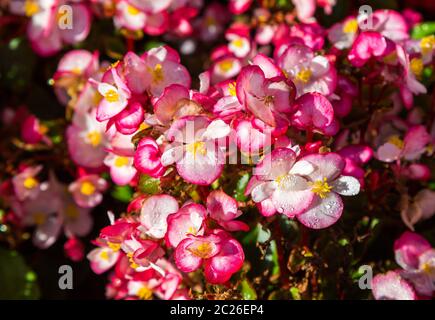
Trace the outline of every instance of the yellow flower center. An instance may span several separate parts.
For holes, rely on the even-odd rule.
[[[33,214],[33,218],[34,222],[36,225],[40,225],[44,224],[47,218],[46,214],[42,213],[43,212],[38,212]]]
[[[151,73],[152,77],[152,80],[154,84],[157,84],[163,81],[164,79],[164,75],[162,65],[158,63],[152,68],[148,67],[148,72]]]
[[[152,290],[145,286],[144,286],[140,288],[137,293],[138,298],[142,300],[150,300],[152,297]]]
[[[430,262],[425,262],[427,263],[424,263],[421,267],[422,270],[427,274],[431,276],[434,276],[435,274],[435,266],[429,263]]]
[[[225,60],[224,60],[220,62],[219,63],[219,68],[220,68],[222,72],[227,72],[232,69],[233,65],[233,61],[229,59]]]
[[[38,182],[35,178],[31,177],[28,177],[24,180],[23,185],[26,189],[32,189],[38,186]]]
[[[122,167],[128,165],[129,161],[130,160],[126,157],[120,156],[116,158],[114,163],[116,167]]]
[[[87,137],[88,142],[94,147],[96,147],[100,145],[101,143],[102,137],[100,132],[93,130],[95,131],[92,131],[88,132],[86,137]]]
[[[110,249],[115,252],[119,251],[121,247],[121,244],[120,243],[116,243],[108,242],[107,244]]]
[[[96,189],[93,183],[92,183],[88,181],[84,181],[81,185],[80,192],[84,195],[89,196],[95,193]]]
[[[38,4],[33,0],[26,0],[24,4],[24,8],[25,14],[27,17],[31,17],[40,11],[40,8]]]
[[[141,12],[138,9],[130,5],[127,6],[127,11],[129,14],[134,16],[139,14]]]
[[[107,91],[104,96],[107,101],[111,103],[118,102],[119,100],[119,96],[118,92],[112,89],[111,89]]]
[[[310,80],[312,75],[312,71],[309,69],[301,69],[296,75],[296,80],[300,82],[306,83]]]
[[[203,156],[204,156],[207,154],[207,150],[205,146],[205,143],[200,141],[196,141],[198,142],[194,142],[188,145],[187,144],[186,150],[194,155],[195,158],[197,154],[198,153]]]
[[[422,74],[424,67],[424,65],[422,59],[417,58],[413,58],[410,63],[410,66],[411,70],[415,76],[420,77]]]
[[[197,234],[197,229],[194,227],[190,226],[187,231],[186,234],[190,234],[195,235]]]
[[[311,191],[321,197],[322,199],[326,197],[329,192],[331,192],[331,191],[333,187],[328,184],[326,178],[323,178],[323,180],[318,180],[312,183],[312,186]]]
[[[274,96],[268,95],[263,98],[265,99],[263,99],[265,104],[268,105],[272,104],[274,100]]]
[[[68,205],[66,209],[66,216],[70,219],[74,220],[78,218],[79,216],[79,212],[76,206],[72,205]]]
[[[236,83],[235,81],[230,83],[229,83],[228,87],[228,91],[231,96],[236,96]]]
[[[238,38],[234,40],[233,39],[232,43],[235,47],[240,48],[242,48],[244,43],[243,39],[242,38]]]
[[[388,142],[394,145],[400,149],[403,149],[404,145],[404,143],[402,139],[400,139],[398,135],[392,135],[388,140]]]
[[[213,249],[212,245],[208,242],[201,242],[200,244],[191,248],[189,248],[189,251],[193,253],[195,255],[201,258],[209,258],[211,253],[213,250]]]
[[[134,269],[138,268],[139,266],[138,264],[134,262],[133,258],[133,254],[134,253],[131,252],[127,253],[127,257],[128,257],[130,263],[130,267]]]
[[[109,259],[109,254],[107,250],[103,250],[100,254],[100,258],[106,261],[110,260]]]
[[[343,28],[343,32],[346,33],[356,33],[358,30],[358,23],[356,19],[351,19],[344,24]]]
[[[423,54],[427,54],[431,52],[435,46],[435,37],[434,35],[430,35],[421,39],[420,43],[420,47]]]

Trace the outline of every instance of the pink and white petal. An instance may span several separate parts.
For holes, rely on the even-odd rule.
[[[221,284],[227,282],[235,272],[237,272],[242,266],[245,258],[244,254],[243,249],[239,242],[234,239],[223,240],[225,241],[221,245],[221,250],[218,254],[211,258],[204,261],[204,271],[205,277],[207,281],[213,284]]]
[[[268,217],[275,215],[277,212],[277,211],[273,203],[272,199],[267,199],[257,204],[257,206],[260,212],[263,216]]]
[[[166,233],[167,229],[167,218],[169,215],[177,212],[179,208],[177,200],[171,196],[163,194],[159,195],[152,196],[145,200],[142,205],[140,217],[140,221],[143,226],[145,226],[147,234],[155,238],[160,239],[164,237]]]
[[[93,271],[97,274],[101,274],[113,267],[117,261],[120,253],[119,251],[115,252],[109,248],[94,248],[87,256],[88,260],[90,260],[90,266]]]
[[[334,192],[335,192],[341,195],[348,196],[353,196],[358,194],[360,190],[360,185],[359,181],[355,178],[351,176],[344,176],[342,175],[331,183],[331,185],[333,188]]]
[[[58,237],[62,226],[62,222],[60,218],[56,216],[51,216],[47,218],[45,223],[37,227],[33,234],[32,241],[33,239],[33,244],[37,247],[41,249],[46,249],[55,243]]]
[[[201,265],[203,260],[199,257],[193,254],[188,248],[195,240],[190,239],[185,239],[179,243],[175,251],[174,255],[174,259],[177,266],[181,271],[186,272],[191,272],[197,270]]]
[[[403,269],[408,270],[413,270],[418,269],[419,265],[419,256],[431,248],[430,243],[424,238],[418,234],[412,232],[406,231],[395,241],[394,246],[395,257],[396,261]]]
[[[323,199],[318,196],[315,197],[313,202],[309,209],[303,213],[297,216],[297,219],[304,225],[309,228],[314,229],[321,229],[326,228],[334,224],[341,217],[343,209],[343,204],[340,196],[333,192],[331,192]]]
[[[388,162],[392,162],[398,159],[402,153],[402,149],[401,149],[394,144],[388,142],[382,145],[377,149],[376,156],[380,161]]]
[[[219,224],[226,230],[231,232],[242,231],[246,232],[250,230],[249,226],[245,223],[240,221],[220,221]]]
[[[259,66],[264,73],[265,77],[268,78],[280,77],[284,77],[284,74],[281,69],[277,66],[275,64],[272,59],[261,53],[259,53],[252,59],[252,63],[255,65]]]
[[[113,166],[110,168],[110,172],[112,180],[118,185],[123,186],[121,185],[126,185],[130,183],[136,175],[137,171],[132,165],[124,165],[126,166],[119,167]]]
[[[211,218],[220,221],[229,221],[234,219],[238,217],[241,213],[238,209],[238,204],[236,200],[221,190],[211,191],[206,200],[206,206]]]
[[[192,203],[183,206],[177,213],[168,216],[167,220],[168,224],[168,230],[165,237],[167,244],[172,247],[176,248],[181,241],[187,238],[189,234],[198,235],[204,234],[203,223],[206,217],[207,213],[205,209],[202,205]]]
[[[310,191],[312,190],[304,190],[300,191],[294,190],[284,190],[277,188],[273,193],[272,198],[272,202],[278,213],[284,214],[289,217],[292,218],[305,212],[309,209],[312,204],[315,197],[315,194]]]
[[[230,126],[220,119],[216,119],[218,120],[213,120],[207,127],[205,131],[201,137],[201,140],[205,141],[206,140],[211,140],[216,139],[223,138],[229,135],[231,130]]]
[[[225,155],[213,144],[210,143],[205,147],[207,150],[204,155],[199,152],[190,152],[188,151],[184,152],[183,157],[176,165],[178,172],[183,179],[191,183],[201,185],[211,185],[222,173],[225,161]]]
[[[279,176],[288,173],[291,169],[296,159],[296,155],[291,149],[285,148],[279,148],[274,150],[270,153],[265,156],[263,160],[259,163],[255,169],[254,168],[253,174],[257,176],[262,180],[273,180]]]
[[[272,197],[276,187],[274,182],[262,182],[253,189],[251,193],[251,196],[254,202],[261,202]]]
[[[60,33],[63,41],[69,44],[75,44],[82,41],[86,39],[90,31],[91,23],[91,13],[87,6],[83,4],[72,4],[72,14],[73,12],[72,21],[72,29],[64,28],[66,29],[60,29]]]
[[[325,177],[328,181],[332,181],[340,175],[343,170],[345,166],[345,161],[341,156],[336,153],[328,153],[324,154],[314,154],[308,155],[300,159],[309,162],[314,166],[315,169],[312,173],[308,175],[312,181],[323,180]]]
[[[373,295],[376,300],[416,300],[417,296],[411,284],[410,284],[400,276],[398,272],[394,271],[390,271],[385,274],[376,275],[373,279],[372,284],[372,291]]]
[[[189,92],[187,88],[182,85],[178,84],[172,84],[165,88],[163,93],[161,97],[155,102],[154,107],[154,112],[158,120],[163,124],[168,124],[173,118],[179,106],[179,102],[189,99]]]

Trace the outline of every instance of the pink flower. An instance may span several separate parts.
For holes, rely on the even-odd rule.
[[[79,165],[88,168],[97,168],[103,166],[103,161],[107,153],[105,150],[108,142],[108,137],[105,130],[106,124],[96,121],[95,109],[89,113],[84,113],[78,112],[74,113],[72,124],[67,129],[66,134],[69,153],[73,161]]]
[[[353,196],[359,193],[360,189],[360,185],[357,179],[351,176],[341,175],[345,166],[345,161],[337,153],[328,153],[326,154],[314,154],[308,155],[300,159],[300,161],[309,164],[305,167],[311,166],[314,170],[304,176],[309,179],[309,182],[314,198],[308,210],[297,216],[298,220],[307,227],[315,229],[320,229],[328,227],[336,222],[341,216],[343,209],[343,204],[340,195],[347,196]]]
[[[315,19],[314,16],[316,8],[316,0],[292,0],[292,2],[295,6],[298,19],[303,22],[307,21],[311,21]]]
[[[430,142],[430,136],[424,126],[420,125],[410,128],[402,141],[398,135],[393,135],[388,138],[388,141],[383,144],[377,149],[376,156],[380,161],[388,162],[392,162],[402,158],[409,161],[419,159],[421,155],[425,152],[426,145]]]
[[[186,204],[176,213],[171,215],[167,218],[167,222],[168,226],[166,235],[165,237],[167,245],[176,248],[180,242],[188,237],[188,235],[203,235],[205,227],[205,221],[207,214],[205,208],[201,205],[193,203]]]
[[[207,198],[206,203],[208,213],[210,218],[214,220],[227,231],[248,231],[249,227],[245,223],[238,221],[233,221],[237,218],[242,214],[242,211],[238,210],[238,204],[236,200],[228,195],[223,191],[219,190],[217,191],[215,190],[210,193]]]
[[[435,192],[431,190],[427,189],[421,189],[412,199],[407,195],[402,196],[401,203],[401,216],[404,223],[412,230],[414,230],[414,225],[420,221],[428,219],[432,217],[435,213]]]
[[[108,186],[106,180],[105,180],[97,175],[94,174],[90,175],[86,175],[82,176],[71,184],[68,189],[72,194],[75,201],[78,205],[84,208],[92,208],[100,204],[103,198],[102,192],[106,190]]]
[[[146,235],[156,239],[162,239],[166,234],[168,228],[167,219],[169,215],[174,214],[179,210],[178,203],[174,197],[167,195],[164,194],[152,196],[144,200],[140,213],[140,220],[141,226],[140,228]]]
[[[308,180],[301,175],[306,174],[312,169],[310,164],[306,162],[296,162],[296,155],[291,149],[283,148],[278,148],[267,154],[254,170],[254,174],[246,190],[247,194],[251,193],[252,198],[254,202],[261,203],[260,209],[269,209],[265,212],[261,211],[263,214],[268,215],[269,210],[277,211],[290,217],[296,216],[306,211],[310,207],[315,195],[311,192]]]
[[[91,13],[87,5],[79,3],[67,3],[66,1],[46,0],[31,0],[27,1],[15,0],[10,3],[11,11],[16,14],[24,15],[30,18],[27,30],[27,34],[33,49],[37,53],[42,56],[49,56],[53,55],[61,50],[63,44],[75,44],[84,40],[89,34],[91,22]],[[70,19],[66,14],[68,13],[61,7],[66,3],[71,6],[71,12],[73,16]],[[68,24],[72,24],[72,28],[66,28],[62,25]]]
[[[338,123],[334,116],[334,110],[330,102],[320,93],[306,93],[298,98],[295,102],[294,109],[297,111],[292,115],[291,120],[293,125],[302,130],[312,131],[316,131],[326,135],[335,135],[338,130]]]
[[[376,275],[372,281],[372,293],[376,300],[417,300],[417,296],[412,286],[407,281],[402,278],[398,272],[394,271],[390,271],[385,274]]]
[[[313,50],[306,46],[302,45],[290,45],[280,56],[278,59],[278,65],[294,83],[296,87],[298,96],[310,92],[318,92],[324,95],[329,95],[333,93],[336,87],[337,77],[336,69],[326,57],[319,55],[315,56]]]
[[[137,171],[134,166],[134,159],[133,155],[114,151],[110,151],[107,155],[104,160],[104,164],[110,168],[110,175],[114,183],[118,185],[126,185],[130,183],[135,177],[137,173]]]
[[[138,9],[134,6],[130,4],[126,0],[122,0],[116,3],[116,13],[114,19],[114,23],[116,27],[120,29],[125,28],[132,31],[136,31],[144,29],[145,25],[146,25],[147,17],[146,13]]]
[[[164,152],[161,158],[162,165],[167,166],[176,163],[177,170],[181,177],[188,182],[201,185],[209,185],[219,177],[223,169],[225,159],[225,155],[218,144],[217,140],[225,137],[230,133],[230,127],[221,120],[210,121],[206,116],[188,116],[176,120],[166,134],[167,140],[173,143]]]
[[[219,284],[227,282],[235,272],[237,272],[242,267],[244,259],[244,253],[240,244],[236,240],[232,238],[225,232],[221,230],[216,230],[213,234],[202,236],[190,236],[179,243],[175,251],[174,257],[177,267],[184,272],[191,272],[196,270],[202,266],[204,267],[204,272],[207,282],[214,284]]]
[[[24,121],[21,128],[21,136],[24,142],[30,144],[34,144],[38,143],[42,141],[47,144],[51,146],[51,140],[46,135],[48,128],[40,123],[39,119],[32,115],[29,115]]]
[[[66,256],[70,259],[75,262],[81,261],[84,257],[84,246],[82,242],[75,237],[71,237],[66,241],[64,245],[64,249]]]
[[[140,172],[149,175],[153,177],[161,177],[164,173],[166,169],[162,164],[160,159],[161,157],[161,153],[158,145],[155,140],[149,137],[144,137],[139,143],[136,150],[134,157],[134,167]]]
[[[328,38],[331,43],[333,43],[336,48],[341,50],[346,49],[351,47],[356,37],[359,30],[358,20],[353,16],[349,16],[341,22],[335,24],[329,29],[328,34]]]
[[[361,67],[367,63],[371,58],[378,59],[386,56],[394,51],[395,47],[394,43],[377,32],[370,31],[366,31],[359,34],[355,40],[348,55],[348,58],[352,65],[356,67]]]
[[[120,255],[119,247],[117,250],[113,250],[109,247],[100,247],[92,250],[87,256],[87,258],[90,262],[90,266],[93,272],[97,274],[101,274],[112,268],[118,260]]]
[[[107,120],[117,115],[127,107],[129,98],[131,97],[131,92],[126,85],[119,76],[116,69],[112,67],[111,70],[111,76],[113,80],[112,84],[105,82],[100,82],[98,85],[98,90],[103,98],[99,104],[97,110],[97,120],[101,122],[102,121]]]
[[[291,100],[292,94],[294,90],[284,78],[280,78],[266,79],[264,73],[260,67],[256,66],[248,66],[243,69],[237,79],[236,91],[239,102],[243,105],[259,119],[271,126],[275,127],[280,122],[285,121],[285,113],[292,111]]]
[[[28,199],[33,199],[37,198],[41,190],[45,190],[48,187],[47,183],[42,183],[42,184],[38,181],[37,176],[42,169],[41,165],[38,166],[25,168],[24,170],[16,175],[12,178],[12,182],[14,189],[14,193],[18,200],[22,201]]]

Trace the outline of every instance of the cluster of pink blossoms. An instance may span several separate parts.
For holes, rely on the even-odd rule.
[[[316,4],[329,13],[335,1],[293,1],[299,23],[271,20],[272,12],[263,7],[254,9],[252,13],[259,24],[254,27],[240,20],[225,28],[225,8],[218,4],[209,5],[202,16],[194,21],[202,1],[180,1],[98,0],[88,4],[74,3],[81,31],[57,30],[54,14],[63,1],[27,0],[23,12],[31,18],[28,34],[34,50],[43,56],[56,53],[66,44],[81,42],[90,31],[91,9],[105,17],[111,9],[116,28],[153,35],[170,34],[186,37],[201,29],[198,39],[209,40],[222,31],[227,42],[211,51],[209,67],[199,75],[199,81],[193,81],[176,50],[168,46],[153,48],[140,55],[130,51],[118,62],[100,61],[98,52],[71,50],[62,57],[51,82],[59,101],[74,112],[66,133],[68,152],[79,172],[68,186],[60,183],[51,171],[45,182],[40,179],[41,166],[23,166],[12,180],[8,194],[14,211],[26,225],[35,226],[34,244],[44,249],[53,244],[62,229],[71,240],[88,234],[93,223],[88,211],[100,204],[109,185],[102,173],[108,173],[114,185],[135,187],[136,192],[125,213],[117,218],[109,211],[110,225],[101,230],[88,257],[93,271],[98,274],[112,270],[106,296],[118,299],[148,299],[154,295],[163,299],[189,299],[188,289],[193,273],[202,275],[208,284],[226,284],[243,266],[245,254],[235,232],[247,232],[253,224],[243,222],[243,207],[254,206],[265,219],[276,214],[296,220],[309,229],[322,229],[334,225],[344,213],[344,197],[355,196],[365,189],[374,194],[387,184],[382,179],[418,182],[418,192],[411,192],[403,182],[396,187],[401,199],[399,211],[405,225],[414,231],[415,225],[435,214],[435,193],[426,186],[432,174],[424,159],[432,156],[435,139],[435,119],[426,120],[426,111],[414,103],[414,96],[426,93],[423,71],[434,63],[435,35],[416,40],[409,37],[410,29],[422,18],[412,11],[377,10],[371,17],[351,16],[327,29],[316,22],[314,15]],[[435,256],[429,243],[415,233],[405,233],[395,244],[396,261],[404,269],[377,276],[373,282],[374,298],[417,298],[433,296]],[[28,116],[23,123],[21,138],[27,144],[52,145],[46,129],[35,116]],[[249,200],[240,203],[225,191],[225,179],[247,168],[251,177],[243,193]],[[250,9],[253,1],[230,1],[231,12],[239,14]],[[373,166],[368,180],[368,165],[378,162],[392,170],[388,178]],[[365,122],[349,127],[347,117],[356,109]],[[141,188],[144,178],[157,183],[157,191],[143,192]],[[69,242],[70,256],[82,251],[79,243]],[[378,108],[385,99],[392,103]],[[193,89],[192,82],[200,84]]]

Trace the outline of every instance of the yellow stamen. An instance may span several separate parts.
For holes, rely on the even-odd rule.
[[[140,288],[137,293],[138,298],[142,300],[150,300],[152,297],[152,290],[145,286],[144,286]]]
[[[233,39],[232,43],[235,47],[240,48],[242,48],[244,43],[243,39],[242,38],[238,38],[234,40]]]
[[[150,126],[144,122],[140,124],[138,132],[139,131],[140,131],[148,129]]]
[[[109,254],[107,250],[103,250],[100,254],[100,258],[106,261],[110,260],[109,259]]]
[[[112,249],[112,251],[116,252],[120,250],[121,246],[121,244],[120,243],[116,243],[108,242],[107,244],[110,249]]]
[[[423,72],[424,66],[422,59],[417,58],[413,58],[410,63],[410,66],[411,70],[416,77],[420,77],[421,76]]]
[[[129,14],[134,16],[139,14],[141,12],[138,9],[130,5],[127,6],[127,11]]]
[[[84,181],[81,185],[80,192],[84,195],[89,196],[95,193],[96,189],[96,188],[93,183],[92,183],[88,181]]]
[[[207,150],[205,146],[205,143],[200,141],[196,141],[198,142],[194,142],[188,145],[187,144],[186,150],[194,155],[195,158],[197,154],[198,153],[203,156],[204,156],[207,154]]]
[[[118,102],[119,100],[119,94],[115,90],[111,89],[107,91],[104,96],[107,101],[111,103]]]
[[[431,276],[435,275],[435,266],[429,263],[429,262],[427,262],[425,263],[421,266],[422,271]]]
[[[231,96],[236,96],[236,83],[235,81],[230,83],[229,83],[228,87],[228,91]]]
[[[33,218],[34,222],[36,225],[40,225],[44,224],[47,218],[46,214],[39,212],[33,214]]]
[[[87,136],[86,136],[89,143],[90,144],[94,147],[96,147],[100,145],[101,143],[102,137],[100,132],[94,130],[87,133]]]
[[[133,254],[134,253],[131,252],[127,253],[127,257],[128,257],[130,263],[130,267],[134,269],[138,268],[139,266],[138,264],[134,262],[133,258]]]
[[[208,258],[213,250],[213,248],[211,244],[207,242],[203,242],[199,244],[200,245],[187,249],[195,255],[201,258]]]
[[[312,71],[309,69],[301,69],[296,75],[296,80],[300,82],[306,83],[310,80],[312,75]]]
[[[188,232],[187,230],[186,234],[190,234],[195,235],[197,234],[197,231],[195,227],[190,226],[188,229]]]
[[[356,19],[351,19],[344,24],[343,28],[343,32],[346,33],[356,33],[358,30],[358,23]]]
[[[152,77],[152,82],[155,84],[157,84],[163,81],[164,80],[164,76],[163,69],[162,65],[158,63],[152,68],[148,67],[148,72],[151,73]]]
[[[129,159],[126,157],[120,156],[116,158],[114,163],[116,167],[121,167],[125,166],[129,163]]]
[[[76,67],[72,69],[71,72],[77,75],[79,75],[83,72],[82,71],[79,67]]]
[[[38,186],[38,182],[35,178],[31,177],[28,177],[24,180],[23,185],[26,189],[32,189]]]
[[[233,68],[233,61],[229,59],[220,61],[218,65],[222,72],[227,72]]]
[[[25,14],[27,17],[31,17],[40,11],[40,8],[38,4],[33,0],[26,0],[24,4],[24,8]]]
[[[47,126],[43,125],[40,124],[38,128],[38,131],[41,135],[45,135],[49,130]]]
[[[268,105],[273,103],[274,99],[274,97],[269,95],[268,95],[263,98],[265,99],[263,99],[265,104]]]
[[[404,145],[404,143],[402,139],[397,135],[391,135],[393,136],[389,137],[388,142],[394,145],[400,149],[403,149]]]
[[[333,187],[328,184],[326,178],[323,178],[323,180],[318,180],[312,183],[312,187],[311,191],[319,196],[320,196],[321,199],[326,198],[327,194],[331,191]]]
[[[423,55],[430,53],[434,48],[435,46],[435,37],[434,35],[430,35],[421,39],[420,43],[420,47]]]

